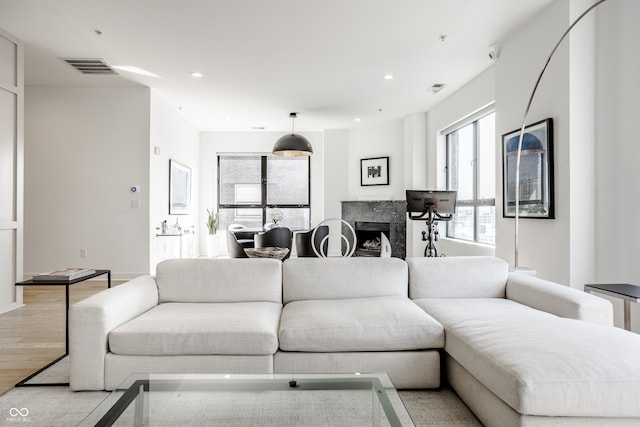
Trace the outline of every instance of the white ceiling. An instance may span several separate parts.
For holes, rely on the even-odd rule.
[[[124,85],[141,84],[153,88],[200,130],[249,130],[260,125],[270,131],[285,131],[290,128],[289,112],[299,112],[295,130],[314,130],[352,128],[400,118],[414,112],[426,111],[492,64],[487,52],[554,0],[154,0],[0,0],[0,27],[25,43],[25,80],[27,85]],[[135,66],[160,76],[147,77],[123,71],[117,76],[84,76],[62,61],[62,58],[102,58],[113,66]],[[446,83],[446,88],[434,96],[428,88],[435,83]],[[196,70],[205,76],[196,80],[190,74]],[[387,72],[395,75],[393,80],[382,79]]]

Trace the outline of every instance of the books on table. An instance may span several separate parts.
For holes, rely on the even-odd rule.
[[[94,269],[78,268],[68,268],[49,272],[48,273],[38,274],[33,277],[33,281],[69,281],[82,278],[93,274],[96,272]]]

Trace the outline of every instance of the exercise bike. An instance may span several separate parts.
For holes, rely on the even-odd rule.
[[[407,211],[411,220],[426,220],[427,230],[422,232],[422,240],[427,242],[424,252],[424,257],[437,257],[438,253],[434,242],[439,240],[438,221],[451,221],[455,211],[456,191],[423,191],[407,190]]]

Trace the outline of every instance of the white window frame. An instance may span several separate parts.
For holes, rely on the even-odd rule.
[[[473,207],[474,211],[473,240],[470,240],[455,236],[451,234],[451,224],[447,222],[446,236],[450,239],[491,246],[495,247],[495,243],[480,242],[479,237],[480,221],[479,208],[482,207],[493,206],[495,211],[495,197],[490,199],[478,199],[478,187],[480,179],[480,168],[478,164],[478,149],[480,142],[478,130],[478,122],[485,117],[491,114],[495,113],[495,105],[491,103],[461,120],[442,130],[440,134],[444,136],[445,150],[445,175],[446,189],[451,191],[451,172],[449,167],[450,163],[450,134],[469,125],[473,125],[473,154],[472,158],[473,170],[473,196],[471,200],[457,200],[457,208],[467,206]],[[495,215],[494,217],[494,228],[495,226]]]

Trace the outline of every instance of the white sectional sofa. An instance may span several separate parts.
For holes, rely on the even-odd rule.
[[[326,259],[308,258],[294,258],[285,262],[283,268],[283,311],[279,330],[280,350],[275,355],[275,373],[334,373],[357,372],[386,372],[397,388],[436,388],[440,386],[440,350],[444,345],[444,331],[441,325],[408,298],[407,265],[403,260],[396,258],[330,258]]]
[[[507,263],[497,258],[475,257],[409,259],[410,298],[444,326],[446,340],[444,362],[448,382],[482,422],[490,426],[640,426],[640,336],[612,326],[612,309],[608,301],[521,273],[509,273]]]
[[[158,264],[155,277],[145,276],[106,290],[73,305],[70,310],[70,387],[75,390],[112,390],[132,372],[148,372],[273,373],[273,356],[278,348],[278,330],[282,306],[282,267],[280,261],[261,259],[175,259]]]
[[[156,277],[145,276],[104,291],[73,305],[70,314],[71,389],[78,390],[110,390],[132,372],[288,373],[321,373],[387,372],[397,388],[439,388],[442,363],[449,384],[486,426],[588,425],[640,425],[640,336],[612,326],[612,306],[604,299],[520,273],[509,273],[506,262],[492,257],[451,257],[447,258],[384,259],[378,258],[293,258],[284,262],[260,259],[171,259],[158,265]]]

